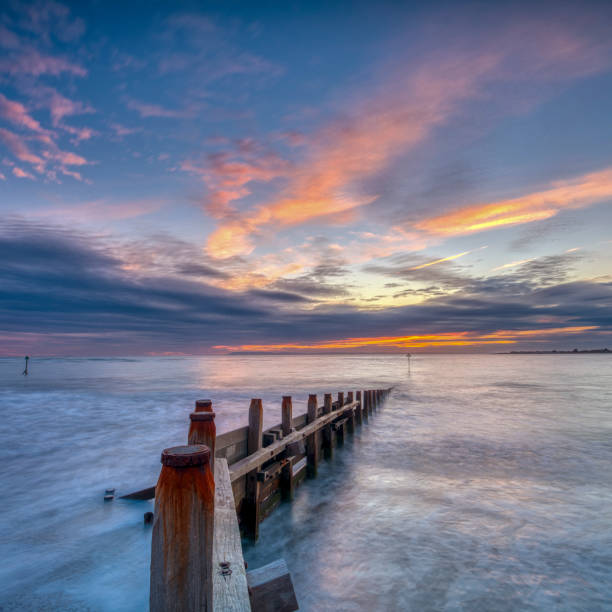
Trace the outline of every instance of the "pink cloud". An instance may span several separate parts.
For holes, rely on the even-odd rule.
[[[46,88],[41,92],[46,100],[46,105],[49,109],[53,125],[58,126],[65,117],[69,116],[87,114],[95,112],[91,106],[83,104],[82,102],[70,100],[62,95],[54,89],[50,88]]]
[[[29,163],[40,173],[44,172],[44,167],[45,163],[43,159],[30,151],[24,140],[18,135],[3,128],[0,128],[0,138],[16,158],[23,162]]]
[[[4,95],[0,93],[0,116],[13,123],[39,133],[45,133],[46,131],[41,127],[40,123],[29,115],[25,106],[18,102],[7,99]]]
[[[65,72],[83,77],[87,75],[87,70],[81,66],[63,58],[47,55],[43,55],[37,51],[30,48],[12,57],[8,57],[0,60],[0,73],[4,73],[12,75],[29,75],[34,76],[49,75],[56,76]]]
[[[193,108],[180,110],[168,109],[156,104],[149,104],[130,99],[127,103],[127,107],[138,112],[142,118],[156,117],[161,118],[189,118],[195,116],[195,111]]]
[[[365,191],[361,186],[365,178],[377,176],[406,153],[424,142],[434,131],[462,110],[467,102],[496,95],[496,86],[502,84],[504,93],[510,83],[535,83],[542,92],[545,84],[590,74],[610,63],[609,46],[604,48],[575,32],[546,23],[535,22],[526,26],[522,24],[502,31],[488,33],[477,49],[473,43],[467,48],[453,49],[444,55],[438,54],[419,64],[402,63],[379,87],[372,87],[373,94],[369,99],[356,103],[350,100],[344,106],[342,116],[323,127],[311,138],[301,161],[285,171],[286,185],[276,197],[266,199],[252,208],[230,216],[209,236],[207,247],[211,256],[226,257],[249,253],[254,249],[254,238],[279,227],[303,224],[322,217],[352,220],[361,208],[376,201],[379,193]],[[248,194],[248,176],[246,172],[240,185]]]
[[[120,124],[116,123],[111,123],[110,126],[118,137],[122,138],[124,136],[134,134],[143,130],[140,128],[129,128]]]
[[[235,151],[210,154],[200,163],[189,160],[185,160],[180,166],[182,170],[199,176],[208,188],[209,192],[204,204],[208,213],[217,218],[223,219],[236,213],[231,206],[232,202],[250,195],[251,191],[246,185],[252,182],[268,182],[280,176],[286,175],[290,166],[289,162],[271,152],[263,150],[259,144],[249,139],[243,139],[236,142]]]
[[[12,168],[12,173],[18,178],[25,178],[29,179],[34,180],[34,176],[31,174],[27,172],[16,166]]]

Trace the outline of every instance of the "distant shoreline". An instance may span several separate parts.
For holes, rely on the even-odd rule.
[[[496,354],[612,354],[612,352],[607,348],[603,349],[581,350],[575,349],[571,350],[563,350],[521,351],[512,351],[508,352],[498,353]]]

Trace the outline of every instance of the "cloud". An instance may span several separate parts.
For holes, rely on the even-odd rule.
[[[25,106],[19,102],[9,100],[4,95],[0,93],[0,116],[12,123],[38,133],[48,133],[41,126],[39,122],[32,117],[28,112]]]
[[[195,108],[173,109],[169,109],[157,104],[146,103],[131,99],[127,101],[127,107],[139,113],[142,118],[148,118],[152,117],[161,118],[191,118],[195,116],[196,112]]]
[[[85,23],[81,18],[72,16],[70,10],[66,5],[50,0],[39,0],[41,1],[15,3],[20,27],[24,30],[34,33],[45,42],[49,43],[53,38],[66,43],[78,40],[85,33]]]
[[[43,54],[32,48],[26,48],[18,53],[13,54],[0,60],[0,73],[8,74],[14,76],[26,75],[38,77],[44,75],[58,76],[64,73],[68,73],[77,76],[83,77],[87,75],[87,70],[78,64],[61,57]]]
[[[158,67],[160,74],[177,73],[186,73],[192,78],[196,76],[199,82],[207,83],[224,78],[235,77],[276,77],[283,73],[282,67],[254,53],[242,50],[240,43],[245,36],[236,21],[227,27],[223,27],[208,17],[197,13],[178,13],[166,19],[162,30],[158,35],[161,51],[158,57]]]
[[[243,139],[233,143],[233,150],[209,154],[201,161],[186,159],[181,164],[181,170],[197,175],[208,187],[208,194],[204,202],[204,207],[211,216],[220,219],[235,219],[237,215],[232,203],[251,194],[251,189],[245,186],[250,183],[267,182],[286,174],[290,166],[288,162],[251,139]],[[217,244],[217,256],[222,257],[227,250],[223,245]]]
[[[27,172],[16,166],[15,165],[12,169],[12,174],[18,178],[27,178],[35,181],[35,177],[31,174]]]
[[[0,128],[0,139],[16,158],[23,162],[31,164],[39,173],[43,173],[45,169],[45,161],[39,156],[31,152],[23,138],[12,132],[3,128]]]
[[[546,189],[528,194],[522,197],[466,207],[446,214],[428,218],[414,224],[416,229],[438,236],[455,236],[547,219],[556,215],[561,210],[582,208],[612,199],[612,168],[607,168],[600,171],[586,174],[570,179],[557,181]]]
[[[405,63],[378,87],[371,87],[374,93],[365,101],[348,100],[335,119],[311,137],[300,161],[287,167],[284,185],[276,197],[269,198],[226,220],[208,238],[209,254],[220,257],[249,253],[253,250],[257,237],[264,236],[267,229],[304,224],[316,219],[337,217],[343,224],[353,221],[362,209],[375,210],[381,192],[372,188],[372,180],[387,170],[407,153],[425,142],[438,128],[463,111],[467,104],[485,98],[504,98],[509,82],[521,87],[526,83],[537,83],[541,89],[547,84],[594,73],[609,63],[609,49],[571,29],[534,20],[528,27],[523,24],[483,35],[479,45],[458,45],[446,53],[441,52],[411,68]],[[500,223],[522,223],[550,217],[555,212],[544,206],[516,210],[514,214],[504,214],[493,207],[433,217],[420,222],[416,226],[424,232],[452,235],[455,222],[460,222],[458,231],[474,231]],[[234,200],[251,194],[246,185],[231,195]],[[471,213],[474,221],[464,218]]]
[[[0,233],[0,330],[3,335],[11,334],[12,352],[20,353],[25,345],[37,355],[49,350],[56,353],[87,354],[127,354],[167,351],[204,354],[216,346],[245,349],[292,350],[403,350],[407,347],[477,348],[497,351],[505,342],[517,347],[562,348],[570,346],[600,347],[612,330],[612,283],[587,281],[562,282],[540,287],[521,278],[501,294],[498,285],[509,281],[497,276],[455,293],[434,298],[416,305],[368,310],[341,305],[314,306],[297,291],[279,288],[272,291],[227,291],[203,282],[188,281],[159,269],[157,275],[145,269],[135,271],[126,267],[128,250],[93,236],[39,223],[5,220]],[[538,275],[548,275],[560,262],[541,260]],[[197,252],[184,245],[183,266]],[[142,253],[142,245],[134,244],[133,254]],[[165,244],[169,254],[173,250],[172,239]],[[534,270],[524,269],[525,277]]]

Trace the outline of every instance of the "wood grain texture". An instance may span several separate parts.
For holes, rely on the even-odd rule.
[[[285,447],[290,444],[305,439],[312,433],[318,430],[344,413],[344,412],[355,409],[356,403],[351,404],[346,404],[329,414],[322,415],[313,422],[306,425],[301,429],[292,433],[288,436],[275,442],[269,446],[261,449],[230,466],[230,476],[232,481],[244,475],[284,451]]]
[[[216,462],[215,469],[215,480],[216,488],[215,495],[213,565],[213,612],[247,612],[251,610],[239,528],[237,519],[234,499],[227,461],[219,457]]]
[[[284,560],[280,559],[267,565],[247,573],[247,579],[251,595],[251,605],[253,612],[293,612],[298,609],[298,605],[289,571]]]

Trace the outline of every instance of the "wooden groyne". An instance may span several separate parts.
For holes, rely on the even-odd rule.
[[[162,468],[157,485],[122,497],[126,499],[155,499],[152,541],[150,610],[155,612],[170,611],[264,611],[289,612],[298,608],[287,566],[282,559],[247,573],[242,551],[241,534],[257,541],[260,523],[284,500],[291,500],[297,487],[308,477],[316,477],[321,458],[332,459],[336,448],[372,415],[389,393],[390,389],[339,392],[335,401],[331,394],[325,394],[321,404],[315,394],[309,395],[306,412],[294,417],[291,396],[282,397],[281,423],[263,431],[263,405],[261,399],[250,400],[248,425],[217,437],[211,400],[199,400],[191,414],[187,445],[165,449],[162,453]]]

